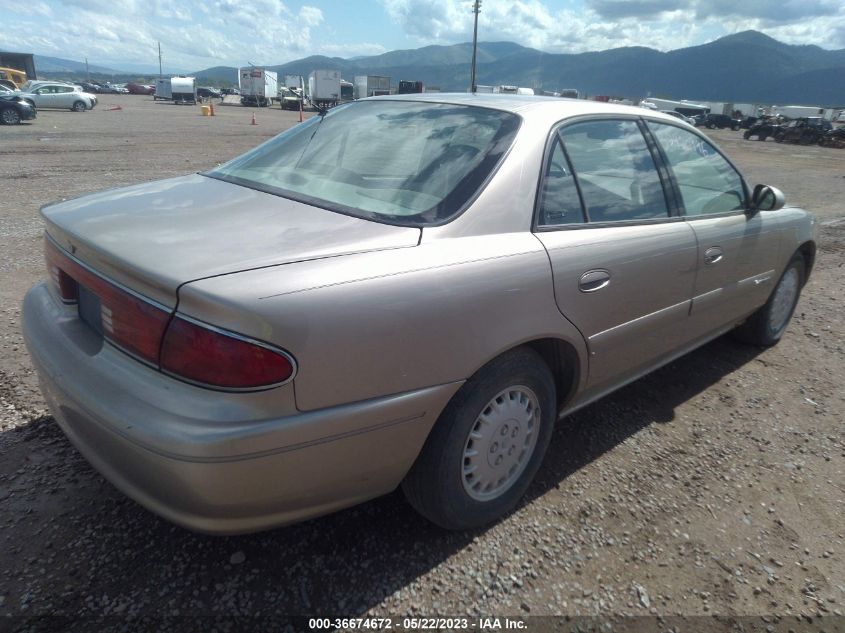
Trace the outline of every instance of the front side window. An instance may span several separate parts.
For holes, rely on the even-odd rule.
[[[588,222],[632,221],[665,218],[669,215],[663,188],[649,148],[636,122],[628,120],[596,120],[580,122],[563,127],[560,132],[573,167],[586,209]]]
[[[406,226],[423,226],[448,220],[460,211],[492,172],[513,141],[521,119],[512,113],[479,107],[406,101],[376,101],[358,102],[332,110],[323,116],[316,116],[205,175],[355,216]]]
[[[686,215],[690,216],[709,215],[745,209],[745,196],[743,182],[739,174],[719,152],[703,138],[687,130],[671,125],[649,121],[648,126],[661,146],[680,190]]]

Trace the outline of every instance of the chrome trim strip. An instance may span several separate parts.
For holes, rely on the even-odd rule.
[[[768,270],[770,271],[763,272],[741,280],[737,282],[738,287],[747,286],[751,284],[758,286],[772,279],[775,275],[775,270]]]
[[[590,343],[597,339],[615,331],[662,316],[673,311],[677,311],[682,308],[690,306],[691,300],[688,299],[681,302],[642,316],[627,322],[619,324],[611,328],[594,334],[587,338]]]
[[[175,307],[169,307],[145,296],[105,276],[80,260],[70,253],[64,248],[45,230],[45,239],[52,243],[63,255],[87,271],[109,284],[133,296],[134,297],[170,314],[175,313]]]

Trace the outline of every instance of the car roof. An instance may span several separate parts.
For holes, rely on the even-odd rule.
[[[533,117],[546,118],[553,121],[577,116],[598,114],[603,115],[647,116],[677,122],[672,116],[639,107],[580,99],[531,95],[504,94],[434,93],[410,94],[369,97],[366,101],[382,100],[387,101],[410,101],[443,104],[468,105],[501,110],[525,116],[529,114]]]

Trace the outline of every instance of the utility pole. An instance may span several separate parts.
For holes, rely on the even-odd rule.
[[[90,83],[90,77],[89,66],[87,56],[85,57],[86,73],[86,81]]]
[[[474,20],[473,45],[472,50],[471,72],[470,83],[470,93],[476,93],[476,57],[477,41],[478,19],[481,8],[482,0],[474,0],[473,6]]]
[[[162,78],[162,59],[160,41],[158,43],[158,49],[159,71],[159,78]]]

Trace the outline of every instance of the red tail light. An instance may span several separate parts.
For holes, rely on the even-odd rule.
[[[100,300],[100,313],[104,337],[115,345],[147,362],[157,365],[160,343],[170,316],[170,310],[112,284],[65,255],[52,242],[46,241],[46,252],[48,267],[63,301],[73,304],[77,301],[81,285]]]
[[[45,241],[45,255],[47,263],[48,272],[52,281],[55,289],[62,301],[69,304],[76,303],[78,299],[78,287],[76,282],[63,270],[62,266],[68,261],[66,257],[62,256],[57,248],[48,241]]]
[[[163,371],[202,385],[227,389],[252,389],[274,385],[287,381],[294,372],[294,361],[280,350],[193,322],[176,316],[168,327],[162,347],[161,367]]]
[[[172,310],[107,281],[68,256],[47,239],[45,248],[49,271],[57,292],[65,303],[80,303],[80,314],[82,318],[81,288],[97,297],[100,303],[100,319],[104,337],[119,348],[169,374],[203,386],[237,390],[256,389],[281,384],[292,377],[295,367],[294,360],[283,351],[262,343],[179,317],[171,318]]]

